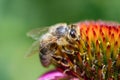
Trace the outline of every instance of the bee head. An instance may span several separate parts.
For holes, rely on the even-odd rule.
[[[75,41],[80,39],[80,29],[79,28],[81,27],[79,27],[75,24],[68,25],[64,23],[60,23],[55,25],[51,27],[50,28],[49,33],[53,34],[51,35],[57,38],[55,39],[64,38],[68,39],[72,41],[72,40],[76,40]]]

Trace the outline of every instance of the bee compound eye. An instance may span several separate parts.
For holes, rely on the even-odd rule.
[[[76,36],[76,30],[75,29],[71,29],[70,32],[70,36],[73,38],[77,37]]]

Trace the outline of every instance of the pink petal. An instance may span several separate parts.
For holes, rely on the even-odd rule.
[[[57,80],[61,79],[68,80],[80,80],[77,78],[75,78],[62,73],[63,72],[61,72],[57,70],[52,70],[54,71],[50,71],[44,74],[37,79],[40,80]]]
[[[66,76],[66,75],[56,70],[52,70],[54,71],[50,71],[42,75],[38,80],[56,80],[57,78],[61,78],[65,76]]]

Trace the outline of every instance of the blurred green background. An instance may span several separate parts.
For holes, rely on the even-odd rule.
[[[115,21],[120,22],[120,0],[0,0],[0,80],[37,80],[38,77],[48,69],[43,68],[39,61],[38,54],[35,55],[27,59],[24,58],[25,53],[27,50],[31,45],[33,41],[33,40],[27,37],[26,33],[32,29],[42,26],[46,26],[61,22],[73,23],[76,22],[83,20],[99,20],[97,19]]]

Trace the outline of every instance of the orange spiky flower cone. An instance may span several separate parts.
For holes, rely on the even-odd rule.
[[[105,79],[109,80],[113,79],[118,80],[120,79],[120,41],[120,25],[116,23],[111,22],[107,22],[97,21],[98,22],[90,21],[91,22],[85,21],[87,22],[82,22],[77,24],[80,28],[81,37],[81,41],[80,42],[84,41],[84,43],[80,44],[83,46],[79,53],[82,54],[87,53],[83,56],[80,55],[78,56],[82,58],[78,60],[82,66],[80,67],[81,71],[81,72],[78,71],[77,73],[80,75],[81,75],[80,73],[83,73],[85,70],[84,76],[89,80],[107,80]],[[83,62],[84,60],[84,64]],[[86,58],[83,58],[84,57]]]

